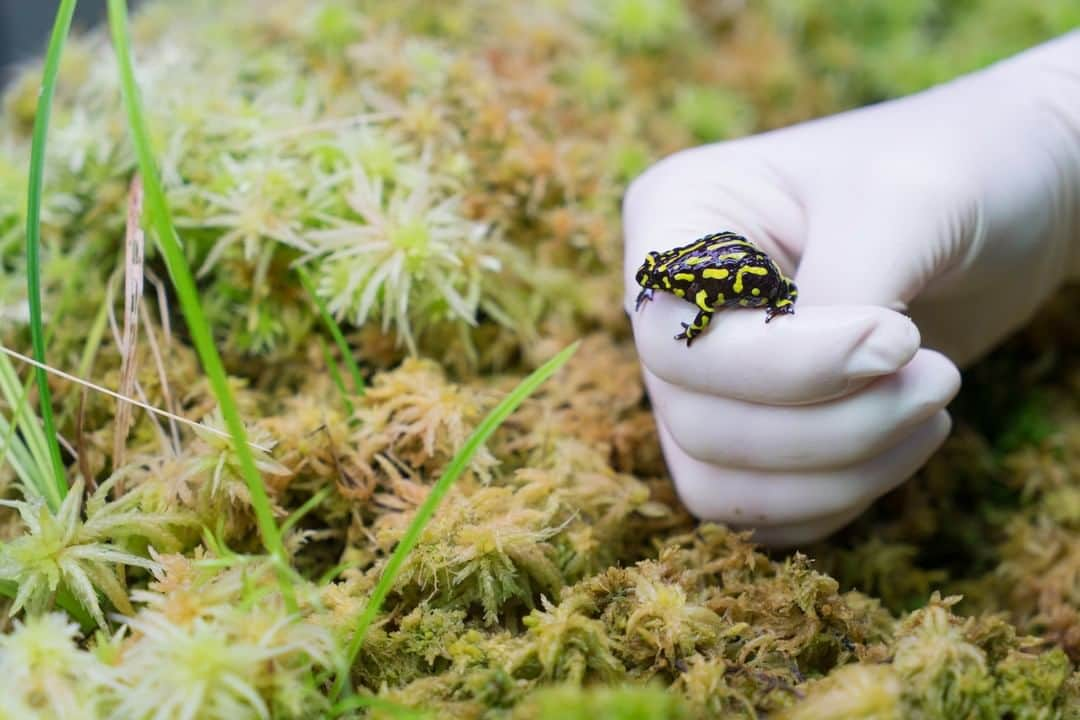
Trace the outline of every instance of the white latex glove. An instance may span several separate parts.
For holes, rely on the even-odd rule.
[[[755,530],[755,540],[785,546],[816,540],[845,525],[881,495],[908,479],[942,443],[952,426],[945,408],[960,387],[959,371],[1023,324],[1077,267],[1080,226],[1080,33],[1075,32],[997,65],[918,95],[739,140],[683,151],[656,164],[633,183],[624,200],[626,302],[670,473],[687,508],[701,518]],[[763,310],[721,310],[691,347],[673,337],[695,314],[694,305],[662,291],[635,313],[635,273],[648,251],[668,249],[723,229],[744,235],[772,256],[799,287],[795,312],[766,322]]]

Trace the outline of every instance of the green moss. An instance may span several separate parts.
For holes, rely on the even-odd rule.
[[[597,10],[597,21],[602,25],[604,33],[619,47],[631,50],[655,50],[669,47],[682,39],[689,28],[690,18],[682,0],[614,0],[601,10]]]
[[[902,685],[894,668],[888,665],[859,664],[840,667],[824,679],[810,683],[803,700],[792,705],[778,715],[779,720],[900,720],[907,717],[901,698]]]
[[[674,110],[675,115],[686,127],[698,142],[713,142],[732,137],[744,135],[755,124],[754,111],[747,101],[735,93],[715,88],[695,86],[685,86],[678,89],[675,97]]]
[[[893,665],[903,684],[902,699],[911,717],[922,718],[951,717],[995,718],[993,700],[994,681],[984,650],[966,639],[961,621],[950,616],[948,609],[940,604],[932,604],[910,615],[899,629]]]
[[[592,720],[596,718],[609,718],[613,720],[682,720],[691,716],[682,701],[658,687],[618,687],[589,690],[582,690],[574,688],[556,688],[540,691],[524,699],[512,715],[513,720]]]
[[[723,3],[682,0],[622,0],[593,7],[571,2],[288,0],[261,2],[146,3],[133,25],[139,73],[163,182],[232,380],[279,523],[304,506],[285,539],[301,610],[288,618],[259,549],[250,504],[231,453],[218,437],[136,413],[123,466],[112,462],[114,401],[55,380],[58,418],[92,482],[116,481],[123,492],[74,519],[79,527],[104,513],[131,526],[52,544],[67,549],[87,540],[152,559],[152,573],[97,574],[126,615],[93,638],[79,638],[45,615],[54,605],[47,591],[0,634],[0,685],[0,712],[25,716],[21,688],[47,688],[53,705],[138,717],[188,701],[200,716],[319,717],[345,642],[413,513],[484,414],[528,372],[573,340],[583,339],[579,353],[482,446],[412,552],[348,675],[359,689],[355,717],[395,717],[404,706],[438,717],[788,718],[1075,717],[1080,701],[1080,538],[1080,427],[1075,414],[1080,336],[1076,293],[1063,293],[1033,325],[967,374],[950,441],[914,480],[883,499],[841,535],[802,553],[768,555],[725,527],[692,522],[669,484],[622,304],[621,195],[650,162],[684,147],[746,134],[920,89],[1077,26],[1074,1],[951,0]],[[85,354],[88,376],[111,388],[119,385],[120,357],[109,329],[86,350],[94,321],[120,309],[119,274],[128,187],[134,167],[113,61],[102,34],[72,38],[61,71],[46,176],[43,276],[50,358],[70,372]],[[21,249],[27,145],[39,71],[27,66],[6,93],[0,132],[0,342],[25,351]],[[148,281],[135,365],[141,398],[190,418],[214,418],[215,405],[170,292]],[[342,404],[316,335],[325,327],[292,269],[304,265],[366,378],[366,393]],[[29,578],[35,539],[9,507],[0,510],[8,577]],[[10,671],[16,651],[46,647],[22,675]],[[146,266],[158,279],[167,273],[150,242]],[[7,467],[0,474],[5,500],[16,495]],[[108,573],[126,555],[104,554]]]
[[[995,703],[998,714],[1022,720],[1033,720],[1058,715],[1067,708],[1069,700],[1062,695],[1072,671],[1067,655],[1058,648],[1046,652],[1033,654],[1014,651],[998,663],[994,670],[998,680],[995,690]]]

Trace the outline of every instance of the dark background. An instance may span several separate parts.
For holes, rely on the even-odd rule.
[[[44,54],[59,0],[0,0],[0,84],[5,83],[18,63]],[[105,19],[106,0],[82,0],[77,4],[72,29],[89,27]],[[136,3],[129,3],[133,9]]]

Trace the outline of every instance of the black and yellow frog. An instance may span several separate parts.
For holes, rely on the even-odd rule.
[[[707,235],[683,246],[662,252],[650,252],[636,274],[636,281],[643,288],[637,298],[636,310],[653,297],[654,290],[669,292],[696,305],[700,310],[691,324],[682,323],[683,332],[674,337],[678,340],[685,339],[688,345],[707,327],[714,312],[723,308],[766,308],[766,323],[778,314],[793,314],[797,291],[795,283],[785,275],[769,256],[744,237],[731,232],[721,232]]]

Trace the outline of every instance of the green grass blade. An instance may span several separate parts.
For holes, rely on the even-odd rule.
[[[317,587],[324,587],[336,579],[339,575],[354,565],[351,561],[344,561],[330,568],[319,577],[316,583]]]
[[[343,403],[350,419],[355,414],[355,407],[350,398],[337,362],[333,357],[328,346],[321,336],[317,336],[326,365],[332,381],[341,395]]]
[[[397,704],[377,697],[353,695],[337,704],[330,709],[330,716],[336,718],[346,713],[365,708],[380,710],[394,718],[401,718],[405,720],[423,720],[431,717],[429,713],[402,706]]]
[[[47,497],[52,469],[47,439],[29,402],[29,385],[35,381],[29,380],[26,386],[21,384],[15,369],[5,354],[0,361],[0,395],[12,412],[11,422],[21,430],[21,439],[34,459],[34,467],[40,476],[39,485],[42,497]],[[43,480],[45,487],[40,486]]]
[[[289,515],[281,527],[281,531],[283,535],[289,532],[303,517],[320,504],[329,496],[331,492],[330,488],[324,488],[311,497],[296,510]]]
[[[120,71],[123,100],[144,186],[146,208],[195,346],[220,408],[247,486],[263,543],[278,565],[278,577],[284,599],[290,611],[297,610],[295,594],[287,567],[287,556],[280,532],[276,524],[270,502],[247,441],[247,432],[229,386],[223,363],[214,344],[210,327],[200,303],[194,280],[172,221],[153,155],[149,134],[134,73],[125,0],[108,0],[109,22]]]
[[[18,425],[14,413],[11,423],[2,415],[0,415],[0,460],[6,460],[13,470],[23,485],[23,493],[32,492],[40,497],[44,497],[40,483],[41,473],[35,472],[36,464],[33,456],[22,440],[17,434]],[[25,400],[25,388],[23,395],[18,399],[21,404]],[[48,464],[45,470],[50,470]]]
[[[8,423],[4,417],[0,416],[0,458],[9,464],[27,492],[34,492],[41,496],[41,489],[38,485],[38,478],[34,471],[35,464],[29,452],[16,435],[16,423]]]
[[[86,378],[90,377],[95,355],[100,347],[107,324],[109,307],[107,303],[103,302],[93,322],[90,327],[79,363],[77,373],[79,377]]]
[[[322,298],[318,296],[310,277],[305,268],[297,266],[296,270],[304,288],[315,304],[324,323],[341,352],[342,358],[348,369],[354,384],[354,392],[358,395],[362,394],[365,388],[363,376],[339,327],[331,315]]]
[[[11,410],[10,420],[0,416],[0,431],[6,436],[10,435],[10,443],[0,443],[0,458],[7,458],[27,491],[31,491],[48,501],[49,493],[56,489],[51,480],[53,471],[46,437],[27,399],[32,379],[25,386],[20,383],[17,373],[6,354],[0,354],[0,396]]]
[[[411,552],[444,496],[466,468],[477,450],[522,402],[569,360],[579,346],[579,341],[567,347],[524,379],[488,414],[449,463],[443,474],[432,487],[391,555],[369,600],[361,614],[347,650],[347,663],[343,671],[338,674],[332,694],[333,700],[339,696],[364,639],[366,632],[376,616],[407,556]]]
[[[40,259],[40,221],[47,133],[61,56],[77,0],[62,0],[57,12],[46,54],[38,103],[34,121],[30,159],[26,233],[27,287],[33,355],[38,362],[45,363],[45,343],[42,314]],[[53,511],[58,509],[68,489],[59,444],[57,439],[47,375],[43,369],[34,368],[39,393],[41,417],[48,445],[52,480],[44,496]]]

